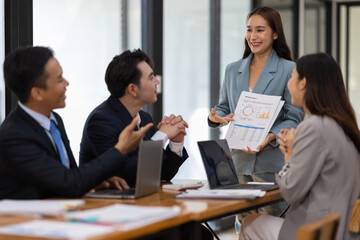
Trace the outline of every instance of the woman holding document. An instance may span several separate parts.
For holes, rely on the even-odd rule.
[[[282,195],[286,201],[290,203],[290,208],[286,214],[285,219],[260,214],[250,215],[244,219],[240,239],[294,239],[300,225],[322,219],[330,213],[338,213],[341,217],[336,238],[338,240],[358,239],[358,235],[350,233],[348,229],[350,218],[355,200],[360,197],[360,133],[354,112],[346,92],[340,68],[331,56],[324,54],[311,54],[299,59],[288,83],[288,87],[292,96],[292,103],[303,108],[309,117],[296,128],[283,130],[279,133],[280,150],[284,153],[286,164],[276,177]]]
[[[279,149],[275,138],[282,128],[292,128],[297,126],[303,118],[304,114],[302,110],[296,107],[291,104],[291,97],[287,87],[287,82],[295,65],[292,61],[291,54],[284,35],[281,18],[279,14],[275,9],[268,7],[257,8],[250,12],[247,18],[247,32],[245,38],[245,50],[242,59],[232,63],[227,66],[223,83],[220,94],[219,104],[214,107],[209,116],[208,122],[210,127],[220,127],[233,120],[234,113],[240,94],[244,91],[267,95],[280,96],[285,103],[263,143],[255,149],[232,149],[232,155],[238,176],[240,181],[266,181],[275,182],[275,173],[281,169],[284,164],[284,157]],[[276,215],[281,212],[280,207],[267,207],[267,213]]]

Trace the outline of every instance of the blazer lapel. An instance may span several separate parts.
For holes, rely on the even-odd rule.
[[[277,52],[273,49],[271,54],[264,68],[261,73],[259,78],[253,90],[254,93],[258,93],[262,94],[264,93],[266,88],[273,79],[274,77],[273,73],[275,73],[276,72],[278,67],[279,61],[280,60],[276,53]]]
[[[21,107],[17,106],[16,110],[15,110],[20,117],[24,119],[30,125],[33,130],[37,132],[38,140],[41,141],[45,148],[49,150],[53,155],[54,156],[58,156],[58,154],[55,149],[50,139],[46,133],[45,132],[44,128],[34,119],[24,111]]]
[[[130,124],[133,118],[124,105],[117,99],[111,96],[110,96],[107,101],[109,102],[109,104],[111,107],[117,114],[119,121],[123,122],[123,125],[126,126]]]
[[[237,78],[237,88],[234,92],[238,93],[237,100],[242,92],[243,91],[249,91],[249,70],[250,64],[253,54],[250,54],[248,57],[243,60],[239,68],[238,72],[239,74]]]

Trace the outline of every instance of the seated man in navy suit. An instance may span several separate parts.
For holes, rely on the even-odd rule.
[[[141,110],[144,105],[153,103],[157,101],[157,86],[160,82],[155,76],[153,72],[154,63],[151,58],[139,49],[132,52],[128,50],[119,55],[115,56],[108,66],[105,75],[105,82],[110,93],[110,97],[92,111],[88,117],[84,127],[80,152],[80,166],[89,162],[112,147],[117,140],[117,137],[130,122],[137,116],[139,116],[138,128],[154,121],[147,112]],[[164,145],[169,138],[170,142],[163,154],[162,172],[161,179],[169,181],[174,177],[182,163],[187,159],[188,155],[183,146],[184,136],[186,135],[185,128],[188,126],[181,116],[173,116],[168,117],[164,117],[167,121],[158,125],[159,130],[152,126],[145,136],[143,140],[156,140],[163,139]],[[138,154],[137,150],[128,154],[129,161],[123,168],[119,168],[116,175],[125,179],[131,187],[135,184]],[[168,124],[169,120],[173,124]]]
[[[100,155],[88,164],[78,167],[73,156],[61,117],[52,110],[65,107],[66,89],[69,84],[62,75],[62,68],[50,49],[43,47],[28,47],[16,50],[7,56],[4,63],[4,72],[5,84],[19,99],[18,105],[3,122],[0,128],[0,199],[36,199],[54,197],[79,197],[115,174],[116,170],[122,169],[128,160],[127,153],[135,150],[141,140],[152,125],[151,123],[145,126],[138,131],[133,131],[137,124],[138,118],[136,118],[123,130],[114,143],[107,151]],[[119,186],[119,178],[113,178],[114,184]]]

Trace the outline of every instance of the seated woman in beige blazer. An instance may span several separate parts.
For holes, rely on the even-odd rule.
[[[340,214],[341,218],[337,234],[337,240],[358,239],[359,237],[351,234],[348,230],[349,222],[354,201],[360,197],[360,134],[354,111],[346,93],[340,68],[331,56],[324,54],[311,54],[303,57],[298,60],[288,83],[288,88],[292,96],[291,103],[303,108],[308,116],[296,129],[284,129],[278,134],[280,147],[284,155],[286,164],[276,177],[283,198],[290,203],[290,207],[284,219],[266,215],[254,214],[247,216],[243,221],[240,239],[295,239],[298,228],[303,224],[322,219],[331,212]]]

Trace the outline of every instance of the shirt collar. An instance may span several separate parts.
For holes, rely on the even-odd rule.
[[[138,129],[140,129],[141,120],[139,112],[138,114],[137,112],[136,117],[140,118],[139,119],[137,125]]]
[[[57,124],[56,118],[52,112],[50,114],[50,118],[46,117],[46,116],[35,111],[23,105],[19,100],[18,105],[28,114],[37,122],[38,122],[40,126],[42,126],[45,130],[50,131],[50,120],[55,120],[53,121]]]

